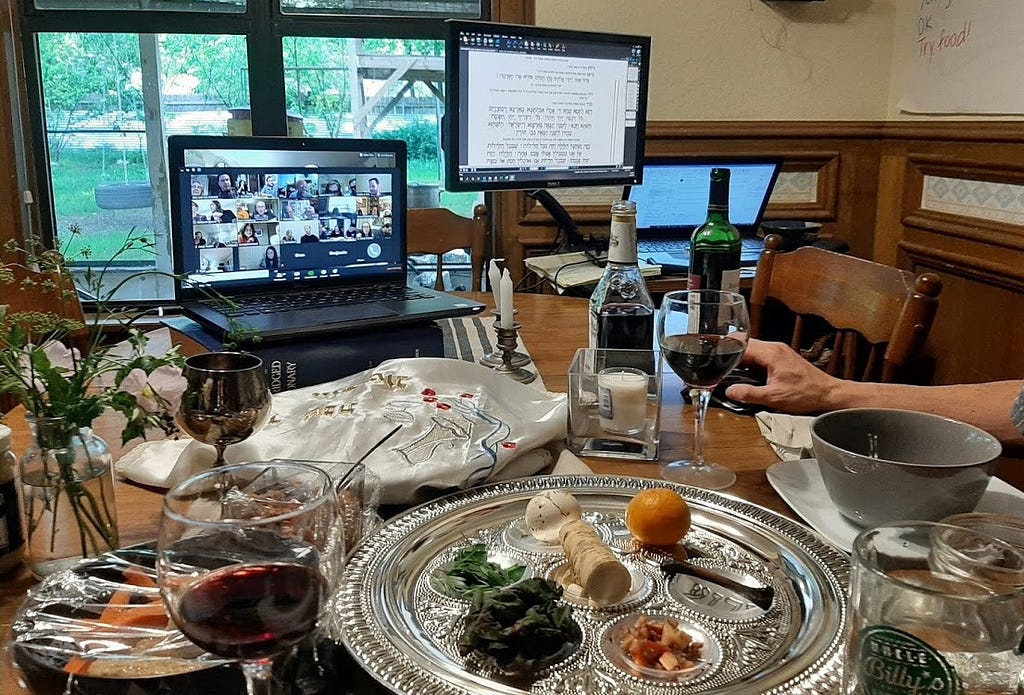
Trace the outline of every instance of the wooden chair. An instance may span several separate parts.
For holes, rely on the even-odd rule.
[[[942,286],[940,278],[931,272],[915,276],[910,272],[814,247],[804,247],[782,254],[782,237],[768,234],[765,250],[759,261],[751,295],[751,335],[755,337],[782,337],[765,335],[769,327],[766,309],[770,303],[779,302],[792,313],[792,335],[790,345],[834,375],[853,380],[890,382],[901,380],[914,360],[919,357],[933,322]],[[817,336],[809,335],[808,326],[819,319],[826,323],[825,331]]]
[[[472,278],[471,291],[480,291],[485,258],[487,254],[488,224],[488,211],[485,205],[475,205],[473,218],[465,218],[443,208],[417,208],[408,210],[408,254],[435,254],[437,259],[435,289],[443,290],[444,261],[443,255],[455,249],[469,249],[471,256]]]

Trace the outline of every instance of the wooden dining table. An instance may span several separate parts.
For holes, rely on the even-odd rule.
[[[522,342],[534,361],[528,368],[537,371],[548,391],[565,392],[567,384],[567,374],[576,349],[588,345],[588,302],[584,299],[535,294],[516,294],[515,298]],[[768,482],[765,470],[779,459],[761,436],[753,418],[713,408],[707,414],[705,453],[708,459],[727,466],[737,473],[737,482],[725,492],[792,518],[797,518]],[[160,516],[162,491],[118,480],[116,493],[121,545],[125,546],[154,539]],[[669,461],[689,454],[692,446],[693,409],[683,401],[681,381],[669,371],[664,376],[662,404],[660,461]],[[26,593],[36,582],[25,565],[0,579],[0,626],[4,643],[11,639],[11,622]],[[588,457],[585,461],[596,473],[659,478],[659,463]],[[12,668],[10,650],[3,650],[0,678],[0,693],[7,695],[34,692],[21,682],[17,670]],[[29,444],[30,436],[22,416],[16,411],[7,419],[14,432],[14,449],[20,453]],[[184,354],[204,351],[202,347],[180,335]],[[99,433],[112,445],[120,441],[120,433]],[[475,293],[473,299],[492,303],[490,295]]]

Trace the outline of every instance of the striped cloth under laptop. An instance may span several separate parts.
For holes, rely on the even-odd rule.
[[[455,318],[436,320],[437,325],[442,329],[444,357],[477,363],[482,356],[495,350],[497,337],[493,326],[495,318],[489,317],[473,316],[469,317]],[[516,351],[529,355],[520,336]],[[546,390],[538,373],[538,377],[531,385],[542,390]],[[529,363],[525,368],[537,372],[536,365]]]

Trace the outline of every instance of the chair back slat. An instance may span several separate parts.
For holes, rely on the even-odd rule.
[[[471,291],[480,291],[489,233],[489,215],[486,205],[475,205],[473,218],[466,218],[443,208],[417,208],[408,210],[408,241],[407,246],[409,254],[432,254],[436,256],[435,268],[436,272],[435,289],[444,290],[443,280],[445,269],[444,255],[455,249],[466,249],[470,251],[472,275]]]

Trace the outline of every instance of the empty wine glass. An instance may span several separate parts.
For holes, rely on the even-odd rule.
[[[722,489],[731,486],[736,480],[736,474],[730,469],[705,461],[703,449],[704,421],[712,390],[739,362],[748,342],[749,322],[746,305],[742,296],[737,293],[715,290],[669,292],[665,295],[657,314],[656,331],[664,359],[689,388],[692,402],[696,409],[693,458],[663,464],[661,474],[664,479],[709,489]]]
[[[276,461],[225,466],[194,476],[171,489],[164,498],[157,549],[157,579],[168,613],[181,632],[191,641],[214,655],[241,661],[249,695],[270,693],[273,659],[313,634],[340,564],[337,497],[330,476],[316,467],[294,462]]]
[[[234,352],[208,352],[187,358],[182,371],[187,383],[177,418],[178,425],[194,439],[214,446],[217,450],[216,467],[225,464],[224,451],[227,446],[242,441],[250,436],[266,423],[271,410],[271,397],[261,359],[253,354]]]

